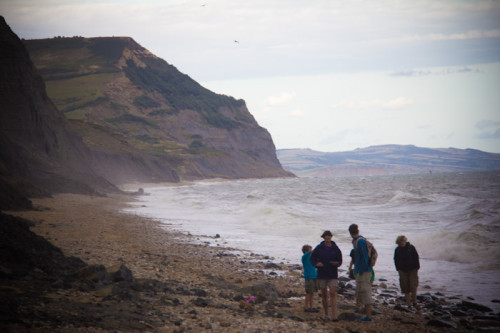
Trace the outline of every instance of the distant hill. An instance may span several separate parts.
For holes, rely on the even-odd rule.
[[[117,149],[99,136],[95,129],[107,132],[154,159],[156,164],[175,170],[180,179],[225,178],[231,179],[293,176],[282,168],[276,156],[275,146],[269,133],[257,123],[247,108],[244,101],[210,91],[163,60],[157,57],[128,37],[108,37],[92,38],[74,37],[23,41],[30,54],[32,60],[45,81],[48,95],[59,110],[69,119],[73,120],[74,128],[92,150],[111,151]],[[109,169],[106,173],[115,182],[131,181],[130,174],[121,175]],[[89,131],[77,122],[94,125],[93,129]]]
[[[283,167],[301,177],[323,177],[379,175],[463,171],[500,169],[500,154],[489,153],[472,149],[441,148],[437,149],[416,147],[412,145],[380,145],[343,152],[321,152],[308,149],[283,149],[276,152]]]

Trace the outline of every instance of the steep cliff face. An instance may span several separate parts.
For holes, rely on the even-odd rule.
[[[145,154],[160,159],[164,165],[175,170],[181,179],[222,178],[252,178],[294,176],[282,168],[276,156],[275,148],[269,133],[256,122],[243,101],[209,91],[165,61],[157,57],[128,37],[90,38],[75,37],[24,41],[33,60],[46,82],[48,94],[62,113],[69,119],[76,119],[99,126],[110,132],[119,134],[130,144]],[[79,131],[85,141],[96,142],[92,132]]]
[[[96,163],[106,164],[100,169],[110,169],[120,166],[122,160],[137,160],[132,171],[138,174],[150,174],[151,170],[141,170],[142,162],[136,155],[121,153],[121,161],[112,157],[121,151],[106,152],[88,148],[83,142],[82,138],[71,129],[66,118],[60,113],[46,94],[44,82],[34,66],[24,45],[8,26],[3,17],[0,17],[0,194],[0,209],[29,207],[30,203],[25,197],[45,195],[55,192],[89,193],[91,191],[112,192],[119,191],[109,180],[104,178],[106,174],[96,167]],[[163,179],[178,180],[177,175],[170,170]],[[110,135],[104,131],[101,131],[104,138]],[[112,160],[106,162],[106,158]]]

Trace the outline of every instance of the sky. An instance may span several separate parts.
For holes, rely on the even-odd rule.
[[[350,0],[145,0],[137,1],[115,0],[92,1],[74,0],[0,0],[0,13],[18,36],[27,39],[61,36],[129,36],[141,45],[212,91],[245,100],[248,108],[259,124],[270,132],[277,149],[306,148],[327,152],[343,151],[383,144],[410,144],[422,147],[441,148],[471,148],[500,154],[500,1],[440,0]]]

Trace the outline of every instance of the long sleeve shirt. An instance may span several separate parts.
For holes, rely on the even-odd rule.
[[[359,236],[354,239],[355,249],[354,272],[360,275],[366,272],[371,272],[371,267],[370,269],[369,261],[367,245],[365,239],[361,237],[363,236]]]
[[[336,243],[332,241],[332,246],[327,246],[323,240],[313,251],[311,257],[311,261],[312,265],[318,268],[318,279],[338,279],[338,268],[342,263],[342,254]],[[321,268],[316,266],[320,261],[323,265]],[[332,265],[330,262],[338,262],[337,266]]]
[[[306,281],[310,279],[317,279],[317,271],[316,267],[313,266],[310,260],[311,255],[313,251],[309,251],[305,253],[304,253],[302,257],[302,261],[304,272],[304,277]]]

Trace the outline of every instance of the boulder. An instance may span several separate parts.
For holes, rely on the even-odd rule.
[[[258,282],[251,286],[241,288],[240,291],[241,293],[250,295],[255,297],[257,303],[260,303],[266,301],[270,303],[276,302],[280,296],[279,292],[274,285],[268,282]]]
[[[463,308],[476,310],[482,312],[491,312],[494,311],[490,308],[486,306],[476,303],[468,301],[463,300],[461,303],[461,305]]]
[[[109,275],[113,282],[125,281],[126,282],[133,282],[134,278],[132,273],[130,269],[123,264],[117,264],[107,269],[107,271]]]

